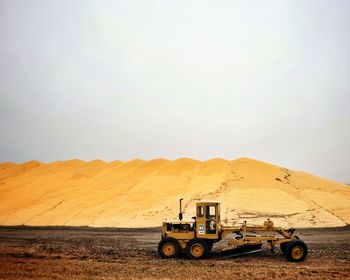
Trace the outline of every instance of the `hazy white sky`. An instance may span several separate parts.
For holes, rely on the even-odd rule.
[[[191,157],[201,160],[216,157],[231,159],[242,156],[251,157],[349,183],[350,132],[350,1],[121,1],[51,1],[47,0],[33,1],[0,0],[0,161],[14,161],[19,162],[35,159],[45,162],[72,158],[112,160]]]

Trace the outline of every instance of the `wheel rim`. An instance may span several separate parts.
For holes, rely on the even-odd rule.
[[[195,257],[201,257],[203,255],[204,249],[202,245],[200,244],[194,244],[193,246],[192,244],[191,251],[192,255]]]
[[[165,243],[163,246],[163,252],[166,256],[170,257],[170,256],[174,255],[175,251],[175,247],[174,244],[170,243]]]
[[[294,259],[296,260],[301,258],[304,254],[304,250],[303,247],[299,246],[296,246],[292,249],[291,254],[293,258]]]

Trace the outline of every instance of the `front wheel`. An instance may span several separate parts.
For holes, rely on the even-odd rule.
[[[158,254],[159,254],[161,258],[167,258],[167,259],[176,257],[179,254],[180,248],[179,242],[176,239],[172,238],[167,238],[160,241],[158,247]]]
[[[303,261],[306,257],[307,256],[308,248],[306,244],[301,240],[294,240],[287,243],[286,243],[285,247],[285,251],[284,253],[288,261],[295,262],[299,262]]]

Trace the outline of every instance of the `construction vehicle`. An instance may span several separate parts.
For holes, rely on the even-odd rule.
[[[158,252],[161,258],[172,258],[184,253],[191,259],[202,259],[208,257],[209,253],[212,249],[214,243],[226,239],[232,235],[232,238],[228,240],[227,247],[223,249],[221,253],[217,255],[220,258],[232,257],[244,254],[253,253],[262,251],[262,246],[263,242],[267,243],[269,249],[273,252],[277,244],[289,262],[302,262],[306,257],[308,249],[307,245],[295,234],[295,228],[290,228],[286,229],[279,227],[275,227],[273,222],[269,218],[260,226],[248,225],[246,221],[240,226],[229,226],[221,223],[220,212],[220,202],[216,201],[200,201],[196,203],[196,216],[189,220],[183,220],[182,203],[182,199],[180,199],[180,211],[178,220],[164,220],[162,224],[162,229],[161,240],[158,246]],[[264,235],[256,235],[257,232],[264,233]]]

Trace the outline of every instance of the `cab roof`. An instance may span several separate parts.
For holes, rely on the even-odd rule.
[[[199,200],[201,201],[197,201],[197,203],[205,203],[203,204],[208,203],[221,203],[221,201],[211,200]]]
[[[191,219],[186,219],[186,220],[184,219],[180,221],[179,219],[165,219],[164,222],[169,223],[178,223],[185,224],[194,223],[195,220]]]

